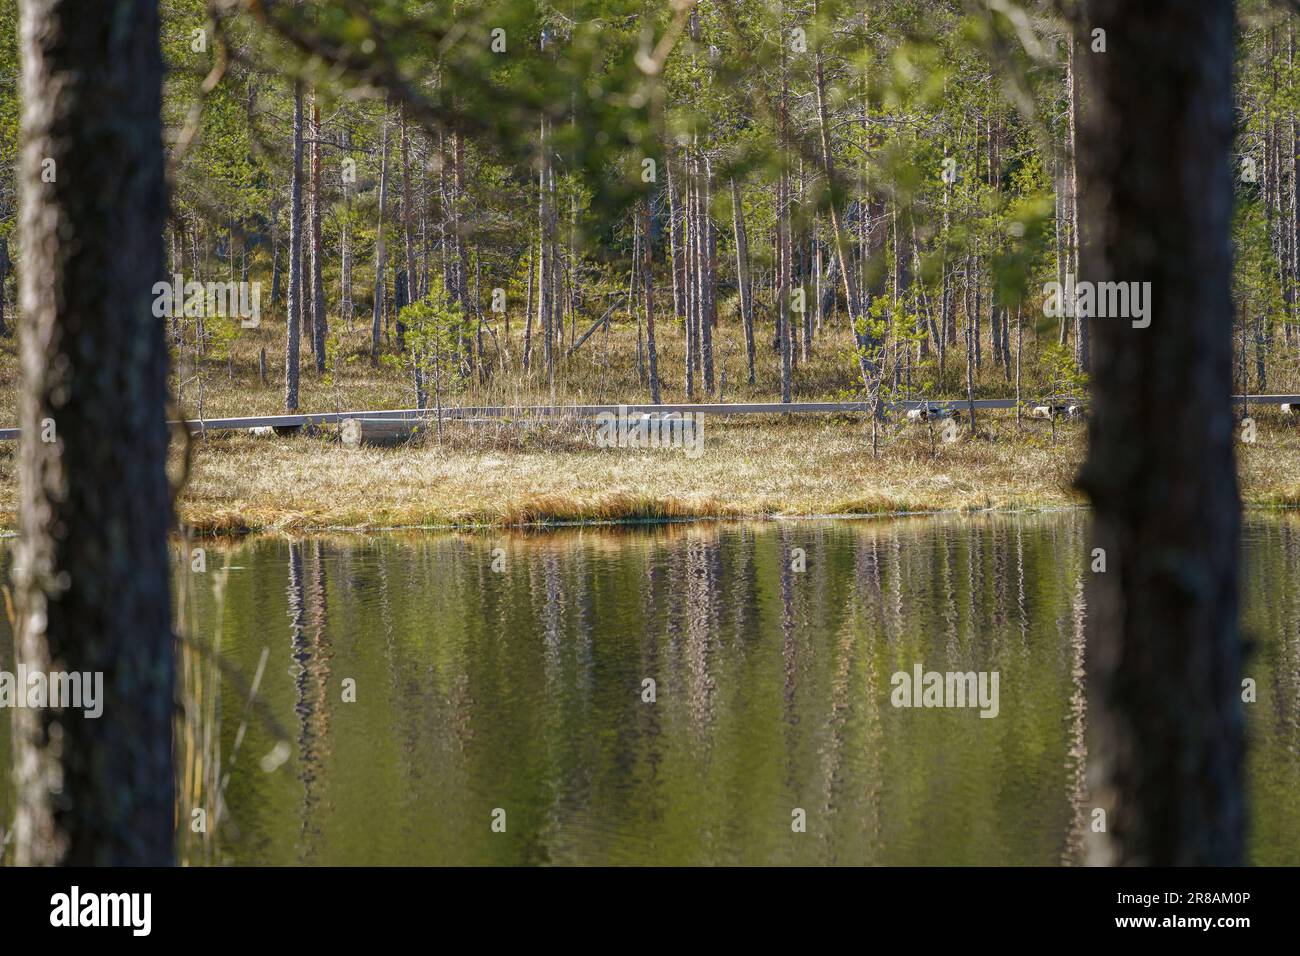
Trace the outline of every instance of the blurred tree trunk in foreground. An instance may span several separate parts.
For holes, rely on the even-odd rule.
[[[1207,0],[1192,9],[1178,0],[1090,0],[1079,23],[1078,67],[1085,79],[1080,150],[1084,280],[1151,283],[1150,326],[1136,329],[1128,319],[1104,318],[1092,321],[1094,403],[1089,457],[1078,480],[1094,502],[1096,547],[1106,549],[1106,573],[1094,573],[1088,650],[1093,687],[1091,699],[1104,745],[1097,797],[1108,809],[1109,848],[1093,862],[1163,865],[1238,864],[1243,854],[1242,739],[1237,573],[1240,507],[1232,444],[1236,436],[1231,410],[1232,264],[1230,233],[1233,205],[1230,156],[1233,132],[1234,2]],[[1106,29],[1106,52],[1096,51],[1096,28]]]
[[[172,512],[166,473],[166,357],[163,322],[152,311],[152,284],[163,277],[163,235],[166,200],[161,121],[162,68],[157,0],[22,0],[23,149],[20,175],[22,268],[21,539],[17,562],[18,659],[32,669],[103,673],[103,712],[90,720],[80,710],[16,709],[17,861],[21,864],[166,864],[173,861],[174,789],[171,738],[174,678],[167,541]]]

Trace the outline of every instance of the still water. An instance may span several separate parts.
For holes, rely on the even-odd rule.
[[[1087,515],[1071,512],[1048,515],[582,529],[542,534],[423,534],[250,540],[206,547],[206,571],[178,561],[179,612],[186,635],[178,735],[183,807],[205,811],[206,833],[182,822],[182,858],[190,864],[1074,864],[1086,861],[1092,808],[1088,794],[1089,736],[1083,674]],[[1256,645],[1245,672],[1258,682],[1258,702],[1247,707],[1253,863],[1300,864],[1300,591],[1300,521],[1248,521],[1244,537],[1244,628]],[[998,672],[998,716],[981,719],[978,708],[906,709],[891,705],[891,675],[923,670]],[[9,762],[8,717],[0,713],[0,762]],[[12,666],[12,642],[5,633],[0,662]],[[7,822],[13,799],[0,799]]]

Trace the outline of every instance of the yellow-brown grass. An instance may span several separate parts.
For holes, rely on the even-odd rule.
[[[396,449],[346,449],[328,437],[257,438],[245,433],[211,433],[196,440],[192,471],[177,503],[182,519],[200,533],[437,526],[529,526],[581,522],[904,513],[1066,507],[1084,504],[1071,481],[1084,452],[1084,429],[1061,424],[1053,441],[1050,425],[1001,413],[980,415],[981,436],[944,444],[926,428],[895,423],[883,426],[873,455],[870,422],[861,417],[708,418],[702,457],[689,460],[681,450],[598,449],[591,425],[448,425],[443,437]],[[236,341],[232,363],[212,358],[202,365],[205,416],[283,412],[278,356],[283,336],[272,321]],[[344,335],[337,375],[323,379],[305,367],[302,378],[302,410],[402,407],[414,404],[407,375],[397,367],[370,368],[362,329]],[[1272,409],[1256,407],[1257,443],[1238,446],[1243,495],[1249,505],[1300,505],[1300,425]],[[635,370],[635,329],[622,326],[606,342],[600,333],[557,374],[557,401],[646,401]],[[839,350],[839,331],[829,329],[800,373],[798,399],[854,397],[854,366]],[[775,400],[776,358],[760,346],[759,382],[744,387],[743,353],[732,327],[720,333],[719,363],[728,371],[727,400]],[[452,401],[544,402],[537,371],[528,380],[505,373]],[[0,526],[16,525],[17,492],[13,443],[0,443]],[[661,332],[665,401],[680,401],[681,341],[670,323]],[[13,423],[18,367],[13,341],[0,342],[0,419]],[[987,395],[1009,393],[1000,373],[986,368],[979,391]],[[256,379],[256,353],[266,346],[272,379],[265,389]],[[192,380],[185,400],[188,415],[197,390]],[[518,364],[518,327],[512,344]]]
[[[705,426],[703,455],[691,460],[681,450],[601,448],[572,439],[524,447],[471,448],[450,427],[441,445],[435,440],[396,449],[348,449],[326,438],[255,438],[245,435],[212,436],[200,442],[180,507],[184,521],[203,531],[277,530],[294,531],[332,527],[376,528],[411,526],[511,526],[582,522],[891,513],[1069,506],[1082,502],[1069,485],[1080,450],[1080,429],[1062,432],[1056,445],[1048,443],[1044,428],[1027,425],[1021,441],[1012,441],[1014,423],[1001,421],[991,437],[938,445],[933,456],[925,430],[889,430],[874,457],[865,424],[848,420],[710,421]]]

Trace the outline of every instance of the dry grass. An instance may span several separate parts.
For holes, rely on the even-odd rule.
[[[330,527],[366,528],[435,525],[522,525],[573,522],[830,514],[871,514],[950,510],[1066,506],[1081,503],[1069,485],[1080,449],[1078,430],[1050,446],[1039,428],[1013,444],[1014,423],[1002,422],[995,437],[940,446],[933,458],[925,432],[891,433],[874,458],[862,422],[835,420],[717,422],[711,419],[705,426],[703,455],[689,460],[681,450],[601,449],[579,430],[563,441],[486,449],[467,448],[464,435],[397,449],[347,449],[325,438],[259,439],[243,435],[209,437],[199,448],[181,506],[185,521],[204,531],[297,530]]]

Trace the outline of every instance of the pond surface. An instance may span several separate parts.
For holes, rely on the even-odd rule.
[[[183,832],[183,859],[192,864],[1073,864],[1085,862],[1089,840],[1088,731],[1082,664],[1087,515],[1070,511],[1047,515],[581,529],[542,534],[404,534],[208,544],[203,573],[178,562],[178,591],[186,633],[178,746],[185,805],[206,810],[207,832]],[[1252,519],[1245,528],[1244,627],[1258,645],[1245,671],[1258,683],[1259,701],[1248,708],[1252,861],[1263,864],[1300,864],[1300,538],[1300,522]],[[981,718],[979,708],[895,708],[891,676],[922,670],[999,673],[997,717]],[[8,716],[0,711],[0,765],[9,763]],[[3,634],[0,663],[12,670],[12,640]],[[7,823],[13,799],[0,799]]]

